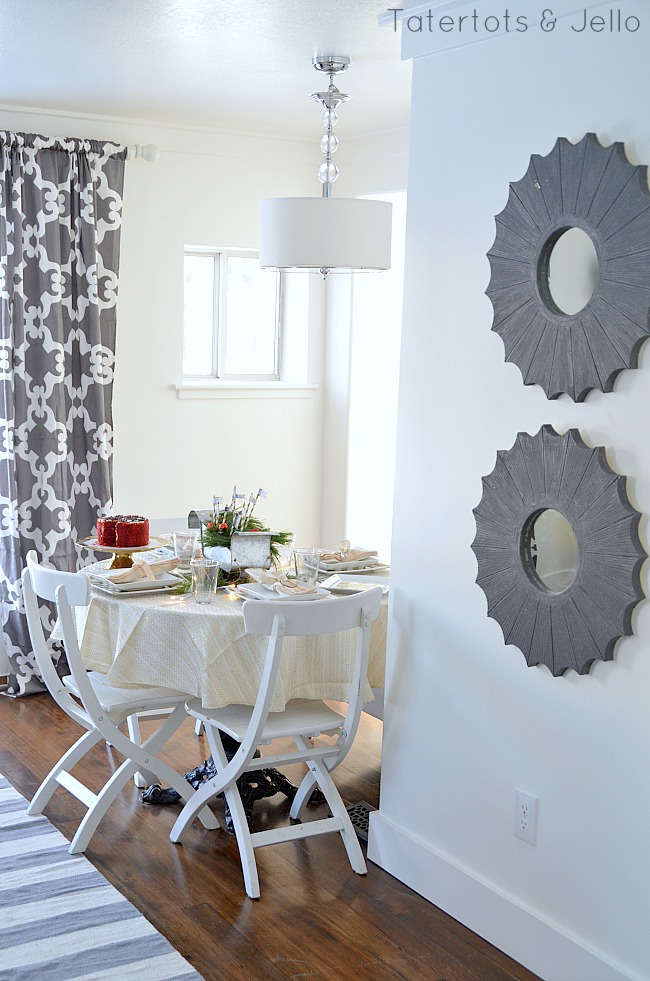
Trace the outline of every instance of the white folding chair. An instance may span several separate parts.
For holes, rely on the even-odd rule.
[[[250,898],[259,898],[260,890],[254,850],[262,846],[332,832],[340,833],[353,870],[363,875],[367,870],[363,855],[344,803],[330,774],[346,755],[356,734],[365,693],[371,623],[378,614],[382,593],[378,588],[347,597],[309,602],[250,600],[243,607],[246,630],[251,635],[269,636],[267,654],[255,706],[230,705],[216,710],[203,709],[199,699],[191,699],[186,706],[188,713],[204,723],[217,772],[214,779],[205,782],[186,804],[174,825],[170,837],[173,842],[180,842],[202,806],[222,791],[229,806],[238,843],[246,889]],[[293,699],[282,712],[269,712],[281,660],[284,637],[329,634],[346,630],[356,630],[356,644],[352,677],[338,680],[350,683],[345,717],[320,700]],[[299,819],[314,787],[320,788],[329,806],[331,817],[258,832],[250,831],[236,782],[243,773],[265,767],[275,767],[299,762],[307,763],[308,771],[302,781],[290,812],[292,818]],[[295,749],[253,759],[258,744],[293,736]],[[219,732],[226,733],[241,744],[231,761],[227,761]],[[336,741],[316,748],[311,739],[322,734],[337,735]]]
[[[86,731],[55,765],[40,786],[28,807],[28,814],[40,815],[59,785],[83,802],[88,809],[69,847],[70,854],[83,853],[109,806],[138,770],[155,774],[159,780],[169,783],[187,802],[194,794],[194,790],[182,776],[155,755],[186,718],[184,703],[188,695],[165,687],[131,690],[109,687],[100,673],[86,671],[81,657],[72,606],[87,606],[90,601],[90,581],[84,574],[63,572],[38,564],[36,553],[31,552],[22,577],[23,595],[30,636],[39,671],[47,688],[60,707]],[[89,751],[103,739],[126,758],[99,792],[95,793],[70,772]],[[71,675],[61,679],[54,666],[47,645],[38,599],[56,602],[65,651]],[[151,736],[140,744],[127,737],[118,727],[130,717],[142,712],[171,709]],[[199,816],[206,828],[217,828],[219,822],[206,806]]]

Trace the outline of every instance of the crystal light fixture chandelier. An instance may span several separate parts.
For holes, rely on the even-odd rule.
[[[391,205],[386,202],[353,198],[336,198],[332,196],[332,187],[339,175],[339,168],[331,159],[340,144],[333,130],[338,120],[337,108],[351,97],[341,92],[334,83],[335,76],[349,68],[349,58],[345,56],[321,56],[313,58],[314,69],[330,77],[327,90],[313,93],[311,97],[323,106],[322,118],[325,131],[319,144],[324,157],[316,173],[322,185],[322,197],[268,199],[261,202],[260,263],[263,267],[319,271],[324,278],[331,272],[378,271],[390,268],[391,233]]]
[[[331,197],[332,185],[337,179],[339,175],[339,167],[332,163],[332,155],[338,149],[339,141],[332,131],[338,121],[337,106],[350,100],[350,96],[341,92],[334,83],[335,74],[347,70],[349,63],[349,58],[342,56],[337,59],[331,59],[325,60],[315,59],[313,63],[317,70],[329,73],[330,83],[326,91],[312,93],[311,98],[323,106],[322,120],[325,127],[325,133],[320,142],[321,150],[325,156],[325,160],[318,168],[317,175],[323,186],[322,197]]]

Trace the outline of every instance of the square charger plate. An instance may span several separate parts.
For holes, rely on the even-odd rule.
[[[389,580],[386,576],[360,575],[347,580],[344,578],[339,582],[328,588],[334,595],[349,595],[376,587],[381,587],[383,596],[387,594],[389,590]]]
[[[353,573],[366,574],[376,571],[384,571],[389,568],[385,563],[381,563],[378,559],[363,559],[354,561],[328,562],[321,561],[319,565],[319,572],[323,572],[345,574],[355,574]]]
[[[240,584],[236,587],[238,595],[242,595],[247,598],[260,599],[276,601],[309,601],[318,600],[330,597],[330,591],[319,586],[315,586],[316,592],[311,593],[298,593],[295,595],[285,595],[268,588],[262,584],[257,582]]]
[[[93,586],[113,594],[125,594],[142,593],[154,591],[167,591],[174,588],[184,581],[182,577],[169,572],[158,574],[154,580],[144,579],[123,583],[117,583],[113,581],[127,570],[121,569],[101,574],[94,572],[89,574]]]

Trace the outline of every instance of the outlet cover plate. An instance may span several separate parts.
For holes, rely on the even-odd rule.
[[[516,787],[515,792],[514,835],[534,845],[536,844],[537,828],[537,820],[538,798]]]

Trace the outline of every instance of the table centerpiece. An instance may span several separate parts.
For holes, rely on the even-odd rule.
[[[246,567],[256,567],[267,568],[278,563],[280,548],[291,540],[291,531],[271,532],[269,527],[253,513],[259,498],[266,499],[267,493],[261,487],[256,494],[251,493],[247,499],[245,494],[239,494],[235,485],[231,500],[225,503],[223,498],[214,496],[212,510],[207,514],[202,514],[200,533],[203,554],[220,562],[219,585],[229,584],[248,578],[245,571]]]

